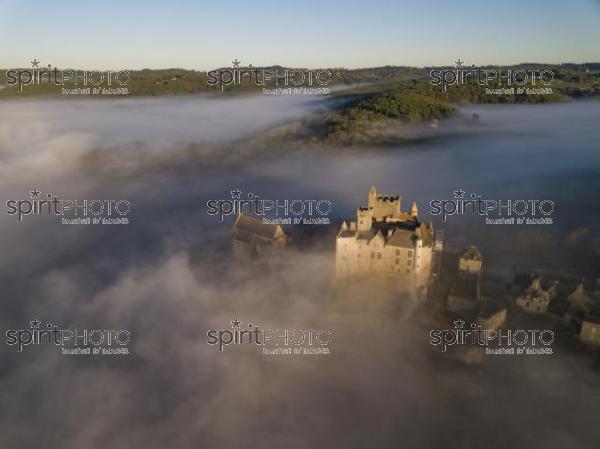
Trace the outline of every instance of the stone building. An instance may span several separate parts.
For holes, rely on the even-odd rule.
[[[481,272],[483,260],[482,256],[478,248],[474,246],[470,246],[465,252],[459,259],[459,271],[476,274],[480,274]]]
[[[231,234],[234,256],[237,259],[247,260],[270,254],[276,249],[285,246],[286,242],[286,235],[280,225],[266,224],[259,218],[244,214],[238,214],[232,227]]]
[[[385,284],[395,287],[414,287],[423,292],[428,282],[431,271],[433,240],[433,225],[422,223],[418,217],[418,206],[413,202],[408,213],[401,209],[401,196],[381,196],[374,187],[370,187],[367,206],[358,208],[355,221],[343,223],[336,239],[336,281],[346,283],[353,279],[365,278],[383,280]]]
[[[474,246],[470,246],[459,259],[457,277],[453,282],[447,299],[446,306],[447,310],[454,312],[472,310],[481,306],[481,272],[483,259],[478,249]]]
[[[580,340],[584,343],[590,345],[596,346],[600,346],[600,316],[596,315],[587,315],[582,322],[580,334]]]
[[[584,312],[588,313],[595,307],[595,303],[591,296],[585,291],[584,287],[583,282],[580,282],[572,293],[568,297],[567,299],[572,307]]]
[[[595,293],[588,293],[585,289],[583,282],[580,282],[575,289],[567,298],[567,302],[568,306],[563,318],[564,322],[568,325],[583,326],[583,323],[587,316],[596,316],[600,314],[600,306],[598,303],[598,298]]]
[[[546,313],[551,300],[555,297],[556,293],[557,283],[554,284],[546,290],[542,286],[540,277],[536,277],[532,281],[531,285],[520,295],[515,300],[516,304],[523,309],[529,312],[536,313]]]

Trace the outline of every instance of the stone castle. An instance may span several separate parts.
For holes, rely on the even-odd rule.
[[[433,244],[433,224],[423,224],[419,219],[417,206],[413,201],[409,213],[401,210],[401,196],[380,196],[374,186],[369,191],[367,207],[358,207],[356,222],[343,222],[336,240],[336,280],[340,283],[346,283],[353,279],[381,277],[391,286],[403,288],[415,288],[420,292],[425,291],[431,272]]]

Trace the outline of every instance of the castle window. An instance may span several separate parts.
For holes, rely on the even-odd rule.
[[[412,250],[409,250],[408,253],[408,257],[411,258],[412,256]]]
[[[375,252],[371,252],[371,259],[375,259]]]
[[[398,258],[396,258],[396,262],[394,263],[399,264],[400,263],[400,259]]]
[[[382,253],[377,253],[377,259],[382,259]]]
[[[399,256],[400,255],[400,251],[401,250],[397,249],[395,251],[396,256]]]
[[[411,266],[412,264],[412,260],[408,259],[410,260],[407,260],[407,266]]]
[[[410,269],[407,269],[406,272],[406,274],[410,274]]]

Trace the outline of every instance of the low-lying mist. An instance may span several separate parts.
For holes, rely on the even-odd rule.
[[[232,217],[221,224],[205,210],[209,199],[228,199],[235,188],[271,199],[324,198],[334,203],[334,220],[353,217],[356,207],[366,204],[368,188],[373,184],[382,192],[402,195],[405,208],[417,200],[423,220],[430,219],[428,201],[449,198],[458,187],[493,199],[550,198],[558,205],[554,231],[560,236],[578,227],[589,227],[597,237],[600,102],[531,106],[464,107],[464,114],[479,113],[481,123],[472,127],[460,119],[440,123],[438,128],[424,131],[437,137],[402,148],[356,148],[350,151],[276,143],[267,156],[249,153],[243,143],[253,135],[319,110],[320,104],[305,98],[270,98],[211,99],[198,97],[142,100],[70,101],[17,101],[0,103],[0,205],[11,199],[27,199],[34,188],[69,199],[126,198],[134,204],[130,225],[62,225],[53,215],[26,216],[22,223],[4,213],[0,225],[1,328],[27,328],[33,318],[71,328],[128,328],[132,334],[131,355],[106,357],[65,356],[51,345],[33,346],[20,353],[3,343],[0,353],[0,447],[26,448],[41,444],[48,448],[187,448],[230,449],[254,445],[266,448],[519,447],[594,448],[598,441],[596,422],[600,409],[600,381],[590,361],[559,348],[548,358],[488,358],[482,366],[441,361],[429,344],[430,323],[406,319],[401,312],[403,299],[364,289],[342,296],[332,290],[333,253],[324,246],[302,250],[293,247],[264,265],[233,263],[227,240]],[[334,331],[330,356],[265,356],[252,346],[230,347],[221,352],[206,343],[207,329],[227,329],[234,318],[272,328],[324,327]],[[447,223],[447,234],[480,244],[491,267],[495,252],[507,257],[498,237],[504,230],[466,220]],[[209,147],[210,165],[196,145]]]

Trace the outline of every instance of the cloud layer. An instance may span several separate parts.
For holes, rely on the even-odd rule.
[[[243,152],[236,140],[313,111],[313,106],[291,100],[249,99],[239,100],[168,99],[115,102],[33,102],[3,103],[0,110],[0,201],[25,198],[33,187],[69,198],[128,198],[135,204],[130,226],[67,226],[48,216],[29,216],[20,224],[5,214],[0,222],[2,301],[1,329],[25,328],[34,317],[67,328],[128,328],[133,333],[130,356],[63,356],[52,346],[33,346],[18,354],[4,343],[0,352],[0,446],[12,449],[43,445],[48,448],[189,448],[230,449],[256,445],[266,448],[492,447],[593,448],[598,439],[595,429],[600,403],[599,376],[588,361],[559,346],[551,358],[489,359],[482,365],[466,365],[440,358],[428,344],[432,321],[406,318],[411,299],[387,296],[366,288],[339,296],[331,289],[332,249],[292,250],[264,265],[232,264],[227,241],[228,223],[220,224],[204,212],[208,198],[226,198],[234,187],[266,197],[324,197],[334,201],[336,217],[346,217],[364,201],[369,184],[423,203],[456,187],[494,190],[502,180],[474,170],[490,163],[503,164],[507,177],[516,176],[511,157],[523,147],[503,148],[488,139],[495,133],[514,131],[509,138],[518,143],[528,128],[514,129],[503,109],[480,113],[490,130],[468,133],[457,143],[409,149],[403,152],[324,155],[308,150],[269,159],[245,157],[237,161],[205,166],[183,148],[205,143]],[[253,345],[230,347],[221,353],[205,343],[207,329],[228,329],[233,318],[260,324],[262,328],[330,328],[334,333],[331,356],[264,356]],[[569,160],[575,170],[598,157],[588,154],[588,135],[573,134],[578,153]],[[526,146],[539,141],[524,158],[533,163],[548,141],[528,132]],[[540,176],[557,174],[557,161],[537,166]],[[452,170],[464,165],[475,175],[469,180]],[[538,182],[520,192],[539,190]],[[580,122],[574,128],[591,129]],[[515,183],[507,191],[519,192]],[[560,152],[560,144],[548,151]]]

